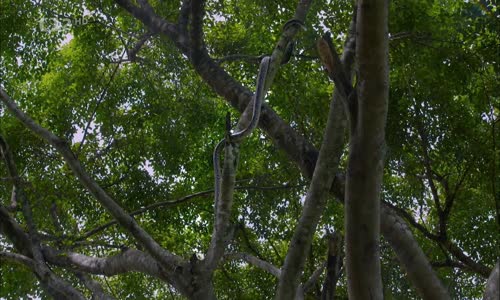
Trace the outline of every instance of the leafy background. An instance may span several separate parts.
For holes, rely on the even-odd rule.
[[[214,146],[224,136],[224,114],[232,109],[205,85],[170,41],[157,35],[152,37],[139,53],[141,59],[134,63],[117,63],[144,32],[144,27],[110,1],[33,1],[1,0],[0,5],[0,83],[27,113],[42,125],[73,142],[73,149],[91,174],[126,210],[132,211],[156,202],[171,200],[213,187],[211,156]],[[494,1],[394,0],[390,8],[390,103],[387,130],[387,148],[383,199],[409,212],[430,232],[437,231],[438,218],[427,183],[422,179],[425,173],[419,128],[426,132],[430,145],[429,154],[433,170],[445,177],[453,188],[463,177],[448,223],[448,237],[474,260],[492,268],[498,257],[498,224],[495,203],[500,197],[498,114],[500,104],[498,67],[500,18]],[[57,153],[16,121],[10,114],[0,110],[0,129],[13,151],[19,170],[28,184],[26,189],[33,204],[35,220],[49,244],[96,256],[108,255],[134,245],[119,228],[113,226],[86,239],[81,238],[84,233],[110,220],[107,214],[78,183]],[[237,191],[234,219],[237,228],[232,249],[252,253],[276,265],[282,264],[308,183],[288,159],[261,131],[242,145],[237,185],[244,187],[287,187],[276,189],[243,189]],[[322,71],[314,46],[315,40],[327,30],[332,32],[335,44],[341,49],[352,13],[352,1],[315,1],[308,17],[306,28],[299,36],[292,61],[281,68],[267,100],[280,116],[319,148],[326,121],[327,109],[333,87]],[[215,1],[208,1],[205,28],[207,45],[211,55],[219,59],[228,72],[243,84],[253,89],[257,67],[255,60],[223,60],[226,56],[239,54],[257,57],[271,51],[294,8],[293,1]],[[206,249],[209,242],[213,215],[210,196],[150,211],[135,217],[162,246],[187,258]],[[216,289],[220,299],[262,299],[271,297],[277,280],[260,270],[240,262],[227,262],[216,273]],[[163,284],[142,274],[128,274],[101,279],[106,289],[120,299],[178,298],[176,294]],[[6,263],[0,267],[0,298],[17,299],[30,295],[45,298],[32,274],[18,265]],[[417,298],[388,244],[382,240],[383,280],[387,299],[412,299]],[[437,270],[455,299],[479,299],[486,279],[467,269],[443,267]],[[324,260],[326,251],[325,233],[330,230],[343,230],[343,207],[331,199],[319,226],[305,270],[306,277]],[[432,262],[441,262],[451,257],[438,245],[413,228],[415,236]],[[177,18],[179,1],[151,1],[158,13],[170,21]],[[89,21],[58,29],[52,22],[65,19]],[[8,205],[11,189],[9,182],[1,182],[0,189],[3,201]],[[55,207],[61,227],[57,226],[47,214],[48,207]],[[0,237],[0,249],[8,250],[11,246],[4,237]],[[340,281],[339,295],[346,298],[345,281]],[[5,165],[0,164],[0,177],[6,177]],[[41,29],[40,20],[53,30]],[[64,274],[78,286],[76,278]],[[83,131],[88,127],[87,133],[82,145]]]

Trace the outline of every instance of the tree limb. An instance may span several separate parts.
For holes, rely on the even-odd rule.
[[[155,259],[146,253],[138,250],[126,248],[118,254],[102,258],[89,256],[78,253],[66,251],[61,251],[48,247],[44,247],[43,250],[44,257],[46,257],[47,261],[54,265],[67,268],[73,268],[81,272],[99,275],[112,276],[132,272],[137,272],[144,273],[164,281],[172,283],[172,278],[170,278],[162,267],[157,263]]]
[[[357,81],[357,104],[356,117],[351,125],[346,185],[345,210],[346,268],[349,298],[353,300],[364,299],[383,299],[383,292],[380,261],[380,198],[384,165],[385,143],[385,130],[388,106],[389,88],[388,45],[388,0],[378,1],[360,0],[357,4],[356,47],[356,62],[359,69]]]
[[[21,254],[3,251],[0,251],[0,260],[9,261],[15,262],[24,265],[33,271],[35,270],[34,261],[30,258]]]

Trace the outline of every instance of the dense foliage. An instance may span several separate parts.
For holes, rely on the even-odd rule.
[[[206,84],[174,42],[159,33],[152,32],[113,1],[28,1],[6,0],[0,2],[0,85],[21,108],[38,123],[70,143],[70,147],[92,178],[129,213],[160,202],[167,202],[134,215],[136,220],[162,247],[182,257],[201,256],[209,246],[214,219],[212,151],[224,134],[225,113],[240,114]],[[485,283],[498,258],[500,180],[499,135],[500,84],[498,66],[500,17],[494,1],[416,0],[390,0],[390,90],[382,200],[392,206],[407,223],[453,299],[480,299]],[[78,180],[58,153],[0,105],[0,133],[12,153],[43,244],[58,249],[102,258],[131,248],[143,249],[118,225],[100,227],[113,219]],[[280,147],[259,129],[241,147],[232,220],[235,231],[227,252],[250,254],[276,266],[282,266],[310,181]],[[319,149],[322,141],[333,84],[323,72],[314,42],[329,30],[338,49],[343,45],[352,15],[352,1],[314,1],[289,63],[281,67],[265,100],[295,131]],[[291,18],[297,1],[207,1],[204,25],[208,53],[235,79],[253,91],[260,56],[272,51],[287,20]],[[220,299],[265,299],[273,296],[278,278],[242,260],[225,260],[214,273],[215,292]],[[104,290],[118,299],[176,299],[181,296],[166,283],[138,271],[111,276],[92,275]],[[316,231],[303,274],[306,280],[326,260],[328,232],[344,232],[343,205],[331,196]],[[0,256],[0,298],[47,297],[29,268]],[[413,299],[418,298],[386,239],[381,240],[382,277],[386,299]],[[3,160],[0,164],[0,205],[10,206],[13,184]],[[176,23],[181,1],[150,1],[157,14]],[[88,294],[74,269],[52,266],[52,271]],[[0,235],[0,252],[18,252],[6,235]],[[337,296],[347,298],[345,275],[338,282]],[[10,214],[25,229],[26,219],[19,208]],[[321,293],[321,279],[307,293],[312,297]],[[348,156],[344,156],[339,169],[344,170]],[[141,48],[131,55],[136,44]]]

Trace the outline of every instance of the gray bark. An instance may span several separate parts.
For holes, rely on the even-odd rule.
[[[500,299],[500,259],[496,264],[487,281],[484,294],[483,296],[483,300],[496,300]]]
[[[385,131],[388,97],[388,1],[367,1],[360,0],[358,4],[356,54],[359,70],[357,96],[357,111],[351,111],[355,116],[351,121],[351,131],[346,185],[345,208],[346,252],[346,263],[349,298],[353,300],[362,299],[383,299],[383,291],[381,279],[379,240],[380,236],[380,195],[384,163]]]

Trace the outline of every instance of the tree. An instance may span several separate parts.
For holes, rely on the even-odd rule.
[[[500,226],[497,125],[499,104],[497,43],[499,16],[494,2],[412,1],[300,1],[294,4],[283,1],[100,1],[40,3],[10,0],[1,2],[0,119],[1,194],[0,219],[0,297],[12,299],[27,295],[60,299],[166,298],[213,299],[219,298],[332,299],[402,298],[447,299],[456,298],[495,299],[498,289],[498,234]]]

